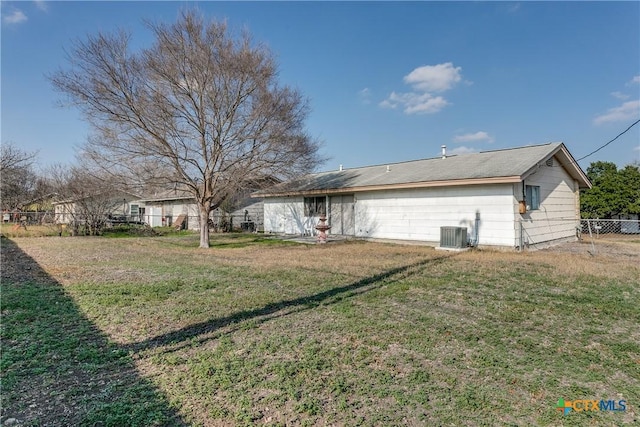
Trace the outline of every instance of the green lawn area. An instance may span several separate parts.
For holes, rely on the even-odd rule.
[[[2,422],[12,417],[26,425],[146,426],[151,425],[316,425],[373,426],[618,425],[640,423],[640,243],[627,241],[617,256],[602,250],[597,254],[544,251],[521,253],[482,251],[447,253],[424,247],[353,241],[312,246],[278,241],[258,235],[213,235],[211,249],[197,249],[197,235],[150,237],[51,237],[2,239]],[[557,412],[558,399],[626,400],[626,411]]]

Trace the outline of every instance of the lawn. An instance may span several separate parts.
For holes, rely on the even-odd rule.
[[[308,246],[251,235],[214,235],[210,250],[197,249],[197,235],[148,237],[54,237],[2,239],[2,422],[12,417],[26,425],[205,425],[355,425],[372,426],[409,425],[560,425],[565,426],[634,424],[640,422],[640,242],[623,242],[615,254],[600,249],[594,257],[587,252],[542,251],[522,253],[479,251],[463,253],[436,252],[433,248],[357,241]],[[626,411],[557,412],[558,399],[625,400]]]

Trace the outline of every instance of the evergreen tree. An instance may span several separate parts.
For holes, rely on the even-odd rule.
[[[640,214],[640,167],[636,165],[629,165],[619,170],[615,164],[611,162],[596,161],[587,168],[587,175],[593,184],[593,188],[581,191],[581,213],[583,218],[596,218],[607,219],[617,215]]]

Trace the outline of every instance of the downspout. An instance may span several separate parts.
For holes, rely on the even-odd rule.
[[[521,253],[524,249],[524,227],[522,221],[522,214],[520,214],[519,222],[520,234],[520,244],[519,244]],[[522,201],[524,204],[526,210],[526,194],[525,185],[525,181],[523,178],[522,183]]]
[[[327,225],[332,225],[331,210],[330,197],[327,195],[325,195],[325,202],[326,210],[325,208],[326,215],[325,215],[329,224]]]
[[[475,219],[475,231],[474,242],[473,247],[477,247],[479,243],[479,234],[480,216],[480,212],[476,210]]]

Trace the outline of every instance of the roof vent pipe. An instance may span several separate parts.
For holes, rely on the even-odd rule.
[[[343,171],[343,166],[341,163],[339,166],[339,171]]]
[[[389,172],[390,170],[390,165],[387,165],[386,168],[386,172]]]
[[[446,159],[446,145],[442,145],[441,147],[442,151],[442,159]]]

